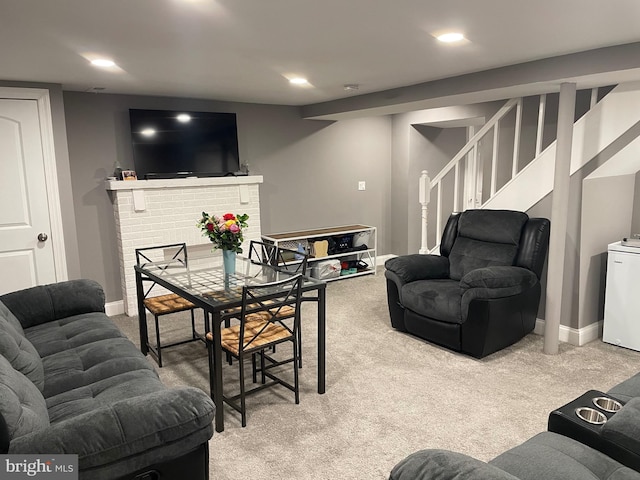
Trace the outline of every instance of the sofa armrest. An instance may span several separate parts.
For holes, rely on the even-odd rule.
[[[640,397],[635,397],[630,400],[603,425],[602,430],[602,437],[606,440],[619,446],[637,456],[640,455]]]
[[[405,458],[392,469],[389,480],[489,480],[517,480],[517,478],[499,468],[463,454],[444,450],[431,449],[419,451]]]
[[[60,282],[43,286],[38,286],[2,295],[0,299],[22,324],[23,328],[29,327],[79,314],[94,312],[104,312],[105,296],[101,285],[95,281],[83,279]]]
[[[403,283],[407,283],[419,280],[449,278],[449,258],[437,255],[417,254],[412,254],[391,258],[385,262],[385,267],[387,272],[391,272],[397,276]]]
[[[215,408],[210,398],[201,390],[191,387],[163,390],[122,400],[86,413],[55,423],[45,429],[12,439],[8,453],[56,454],[69,453],[78,454],[80,469],[84,470],[109,464],[167,446],[171,446],[171,453],[177,457],[189,451],[199,444],[206,442],[213,433],[212,422]]]

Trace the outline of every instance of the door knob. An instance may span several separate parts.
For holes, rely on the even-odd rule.
[[[40,233],[37,238],[40,242],[44,242],[48,239],[48,235],[45,233]]]

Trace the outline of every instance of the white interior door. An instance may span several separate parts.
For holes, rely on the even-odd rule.
[[[54,254],[52,244],[45,170],[38,104],[37,100],[13,99],[0,99],[0,206],[0,273],[0,294],[40,284],[52,283],[56,281]]]

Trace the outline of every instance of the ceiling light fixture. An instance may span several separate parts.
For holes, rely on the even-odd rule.
[[[152,128],[146,128],[140,132],[143,136],[147,137],[151,137],[155,135],[156,134],[156,130]]]
[[[178,115],[177,115],[176,119],[180,122],[183,123],[187,123],[191,120],[191,116],[185,113],[183,113]]]
[[[105,68],[108,68],[116,66],[115,62],[113,60],[102,58],[98,58],[90,61],[90,63],[94,66]]]
[[[448,32],[450,33],[446,33],[435,36],[437,40],[444,43],[451,43],[458,42],[466,38],[464,36],[462,33],[458,32]]]
[[[301,85],[308,85],[309,81],[305,78],[299,77],[292,77],[294,78],[290,78],[289,81],[291,84],[303,86]]]

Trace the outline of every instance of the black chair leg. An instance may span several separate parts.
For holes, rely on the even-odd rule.
[[[257,370],[256,355],[254,352],[252,355],[252,377],[253,383],[257,383]]]
[[[240,399],[241,411],[242,427],[246,427],[246,400],[245,389],[244,380],[245,382],[244,373],[244,359],[242,353],[238,360],[239,367],[240,387]]]
[[[156,344],[157,354],[158,364],[159,368],[162,368],[162,358],[161,349],[162,349],[161,345],[160,336],[159,321],[159,317],[156,315],[154,315],[155,322],[156,338]]]
[[[294,387],[295,403],[299,405],[299,378],[298,365],[295,360],[297,355],[299,354],[298,350],[298,346],[294,341],[293,346],[293,355],[294,377]]]
[[[298,328],[297,337],[298,335],[298,358],[299,368],[302,368],[302,335],[301,328]]]
[[[208,360],[209,366],[209,370],[210,392],[210,396],[213,400],[215,397],[215,390],[214,386],[215,382],[214,373],[214,364],[215,360],[214,355],[214,348],[212,342],[207,341]]]

